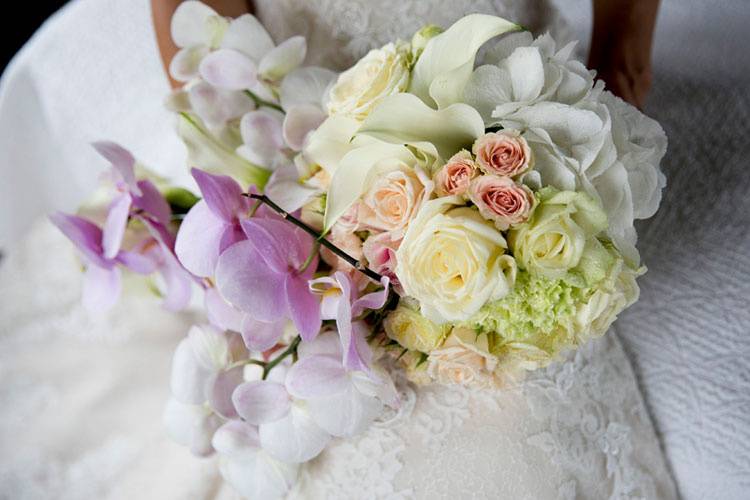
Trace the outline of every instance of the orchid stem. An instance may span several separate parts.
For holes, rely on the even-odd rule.
[[[257,108],[263,107],[267,107],[275,109],[283,113],[283,109],[278,105],[269,101],[263,99],[250,90],[245,90],[246,95],[248,95],[254,102]]]
[[[272,369],[276,366],[285,358],[291,354],[296,354],[297,347],[301,340],[301,338],[298,334],[293,340],[289,346],[278,356],[272,360],[265,364],[263,372],[262,379],[265,380]]]
[[[265,195],[255,194],[251,193],[244,196],[260,201],[268,206],[286,220],[300,228],[315,238],[321,245],[325,247],[333,253],[344,260],[356,269],[371,279],[377,282],[381,282],[382,276],[366,267],[358,260],[349,255],[328,240],[321,237],[321,235],[314,229],[285,211],[271,200]]]
[[[320,240],[314,240],[310,253],[305,261],[299,270],[300,273],[304,272],[313,262],[315,257],[318,253],[320,246]]]

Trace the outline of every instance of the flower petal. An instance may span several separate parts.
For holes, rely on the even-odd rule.
[[[291,71],[297,67],[304,61],[306,55],[307,47],[305,38],[301,36],[293,36],[283,42],[263,56],[259,65],[259,73],[264,78],[275,82],[281,79]]]
[[[65,214],[61,212],[56,212],[49,216],[50,220],[76,247],[89,261],[97,264],[101,267],[108,267],[112,264],[102,258],[102,230],[93,223],[88,220],[78,216]]]
[[[163,417],[163,421],[168,434],[175,442],[189,447],[192,453],[198,456],[209,456],[214,450],[211,443],[214,433],[218,429],[222,422],[221,418],[202,405],[186,405],[174,399],[169,399]]]
[[[91,313],[101,313],[111,308],[117,301],[120,295],[121,287],[121,274],[119,269],[115,267],[109,268],[103,268],[92,264],[87,267],[84,277],[82,293],[82,303],[85,309]]]
[[[180,3],[173,15],[171,21],[171,35],[174,42],[178,47],[189,47],[209,44],[208,27],[209,19],[218,15],[215,11],[203,3],[198,1],[187,1]]]
[[[135,173],[135,165],[136,161],[132,154],[126,149],[116,143],[108,141],[98,141],[91,144],[95,150],[102,156],[110,162],[113,168],[121,178],[131,192],[136,195],[141,194],[136,182]]]
[[[216,451],[226,457],[232,459],[252,459],[260,449],[260,443],[257,428],[244,422],[238,420],[234,420],[226,423],[219,428],[214,435],[212,440],[212,444]]]
[[[349,384],[347,373],[339,359],[323,355],[314,355],[300,360],[293,364],[287,373],[286,382],[287,391],[294,397],[304,399],[327,397],[345,390]]]
[[[211,408],[223,417],[228,419],[237,418],[238,414],[233,403],[232,397],[235,390],[243,381],[244,366],[240,366],[229,370],[219,372],[213,379],[213,383],[209,390],[208,402]]]
[[[165,198],[152,182],[146,179],[138,181],[137,185],[142,195],[140,196],[134,194],[132,198],[134,206],[143,210],[155,218],[160,223],[165,226],[170,225],[172,212],[170,207]]]
[[[104,257],[108,259],[114,258],[119,251],[125,231],[131,206],[131,195],[128,193],[120,193],[112,202],[109,207],[107,218],[104,225],[102,233],[102,244]]]
[[[286,319],[274,322],[261,322],[246,314],[241,324],[241,334],[246,346],[250,350],[263,352],[273,347],[277,344],[283,333]]]
[[[293,229],[290,224],[282,220],[272,219],[253,218],[241,221],[241,225],[249,240],[262,260],[274,273],[286,274],[289,270],[290,252],[297,252],[297,243]]]
[[[135,273],[147,275],[152,273],[157,269],[157,264],[153,257],[141,253],[126,251],[120,251],[116,257],[116,261]]]
[[[269,34],[259,21],[253,16],[249,14],[245,14],[231,21],[220,46],[225,49],[233,49],[242,53],[256,62],[260,61],[264,56],[274,48],[274,44]]]
[[[265,167],[272,167],[275,158],[284,146],[284,140],[282,134],[282,123],[285,117],[281,112],[268,108],[262,108],[255,111],[251,111],[243,116],[239,126],[249,161]]]
[[[222,237],[229,227],[225,221],[217,217],[208,206],[205,200],[201,200],[192,207],[181,224],[175,243],[175,252],[180,262],[185,268],[196,276],[207,277],[213,276],[219,257]]]
[[[323,332],[311,341],[301,342],[298,347],[298,355],[300,360],[316,355],[331,356],[341,360],[342,352],[341,343],[337,334],[331,331]]]
[[[321,191],[319,189],[305,185],[300,180],[298,171],[295,165],[289,163],[277,168],[272,175],[264,190],[264,192],[270,199],[284,210],[291,213],[301,208],[317,194]]]
[[[208,173],[199,169],[193,168],[191,173],[199,187],[202,194],[208,206],[215,215],[226,222],[231,222],[236,217],[248,208],[248,203],[242,196],[243,190],[235,180],[228,176]]]
[[[286,463],[276,460],[263,450],[259,450],[251,460],[244,456],[241,460],[221,460],[219,466],[222,476],[243,498],[260,499],[269,499],[279,500],[285,497],[296,481],[299,471],[299,465]]]
[[[301,277],[289,274],[286,279],[285,286],[290,316],[301,336],[303,340],[311,340],[319,333],[322,323],[320,312],[320,302],[317,296],[311,293],[306,279]]]
[[[295,151],[301,151],[309,134],[319,127],[321,123],[325,120],[327,115],[323,112],[321,108],[314,105],[305,104],[289,108],[283,122],[283,139],[290,148]]]
[[[380,284],[384,287],[382,289],[363,296],[354,301],[352,305],[352,317],[357,317],[365,311],[365,309],[379,309],[384,306],[388,296],[390,279],[386,276],[382,276]]]
[[[202,81],[197,84],[191,86],[187,93],[190,106],[195,113],[211,128],[217,128],[225,126],[227,121],[240,117],[255,108],[254,102],[246,95],[240,91],[220,89]]]
[[[219,88],[230,90],[242,90],[251,88],[257,80],[257,69],[255,63],[245,55],[235,50],[225,49],[221,49],[207,55],[201,62],[199,70],[202,78],[207,82]]]
[[[169,67],[169,74],[176,80],[182,82],[187,82],[197,77],[199,73],[199,67],[203,58],[207,56],[209,52],[209,48],[203,45],[190,47],[180,49],[174,56],[171,61]]]
[[[301,463],[310,460],[319,454],[330,440],[331,436],[314,422],[308,412],[294,404],[288,414],[283,418],[274,422],[264,424],[259,427],[259,434],[262,447],[277,459],[287,463]]]
[[[182,403],[198,405],[206,402],[212,374],[208,368],[200,363],[196,356],[190,340],[186,338],[180,342],[173,356],[171,370],[170,387],[173,397]]]
[[[287,111],[296,106],[307,105],[311,105],[323,110],[326,104],[328,91],[337,78],[337,74],[331,70],[319,67],[303,67],[290,72],[283,80],[280,87],[280,102],[283,109]]]
[[[284,275],[278,274],[268,267],[256,250],[252,242],[248,240],[237,243],[224,251],[219,259],[216,269],[216,283],[223,297],[231,304],[239,309],[248,313],[254,318],[261,321],[271,322],[278,321],[286,312],[286,297],[284,289]]]
[[[356,390],[350,382],[344,391],[331,396],[313,399],[307,402],[310,413],[314,421],[327,432],[338,437],[349,437],[359,434],[368,428],[373,421],[379,416],[383,409],[383,405],[377,398],[365,395]]]
[[[222,297],[217,288],[210,288],[205,291],[204,301],[208,319],[211,324],[222,330],[241,331],[241,325],[244,315],[243,313],[233,307]]]
[[[239,415],[247,422],[255,425],[273,422],[285,417],[290,412],[290,398],[283,385],[275,382],[261,380],[241,384],[233,391],[232,400]]]

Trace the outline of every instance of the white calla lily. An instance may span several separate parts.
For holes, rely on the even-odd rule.
[[[346,154],[356,147],[354,137],[360,125],[359,121],[343,116],[332,116],[325,120],[310,136],[303,152],[308,160],[319,165],[330,174],[334,173],[338,167],[339,163]]]
[[[445,107],[460,101],[463,97],[463,90],[471,75],[477,51],[489,39],[504,33],[521,29],[520,26],[499,17],[481,14],[473,14],[460,19],[444,32],[430,39],[414,68],[409,91],[431,106]]]

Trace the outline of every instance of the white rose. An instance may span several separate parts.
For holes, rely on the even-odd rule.
[[[409,83],[408,51],[406,47],[391,43],[381,48],[372,50],[351,68],[341,74],[330,92],[328,107],[329,115],[345,115],[362,121],[369,113],[377,101],[383,97],[405,91]]]
[[[636,278],[645,271],[641,270],[634,270],[620,261],[613,271],[614,282],[608,281],[592,294],[587,303],[580,306],[576,312],[575,323],[578,336],[601,336],[606,332],[622,311],[637,301],[640,293]]]
[[[516,266],[515,260],[504,252],[508,245],[501,233],[474,208],[465,207],[460,197],[452,196],[429,201],[422,208],[410,225],[398,250],[396,274],[406,294],[418,300],[423,315],[432,321],[439,324],[466,320],[480,309],[487,301],[500,299],[509,292],[515,280]]]

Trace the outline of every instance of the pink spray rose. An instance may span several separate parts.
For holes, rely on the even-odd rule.
[[[434,175],[435,190],[439,196],[460,195],[465,194],[471,181],[478,173],[473,157],[468,151],[462,150],[449,159],[449,161]]]
[[[363,244],[363,253],[368,262],[368,267],[378,273],[391,279],[391,284],[398,293],[401,294],[401,288],[395,272],[397,262],[396,259],[396,252],[402,240],[394,240],[392,233],[382,233],[368,237]]]
[[[534,206],[535,198],[530,189],[525,186],[517,184],[509,177],[505,176],[483,175],[473,180],[469,188],[469,198],[478,208],[481,215],[487,219],[494,221],[497,228],[501,230],[506,230],[512,225],[520,224],[528,220]]]
[[[531,152],[527,142],[518,132],[511,130],[505,130],[498,132],[488,133],[478,138],[473,145],[473,152],[480,167],[485,173],[515,177],[527,171],[531,166]]]

